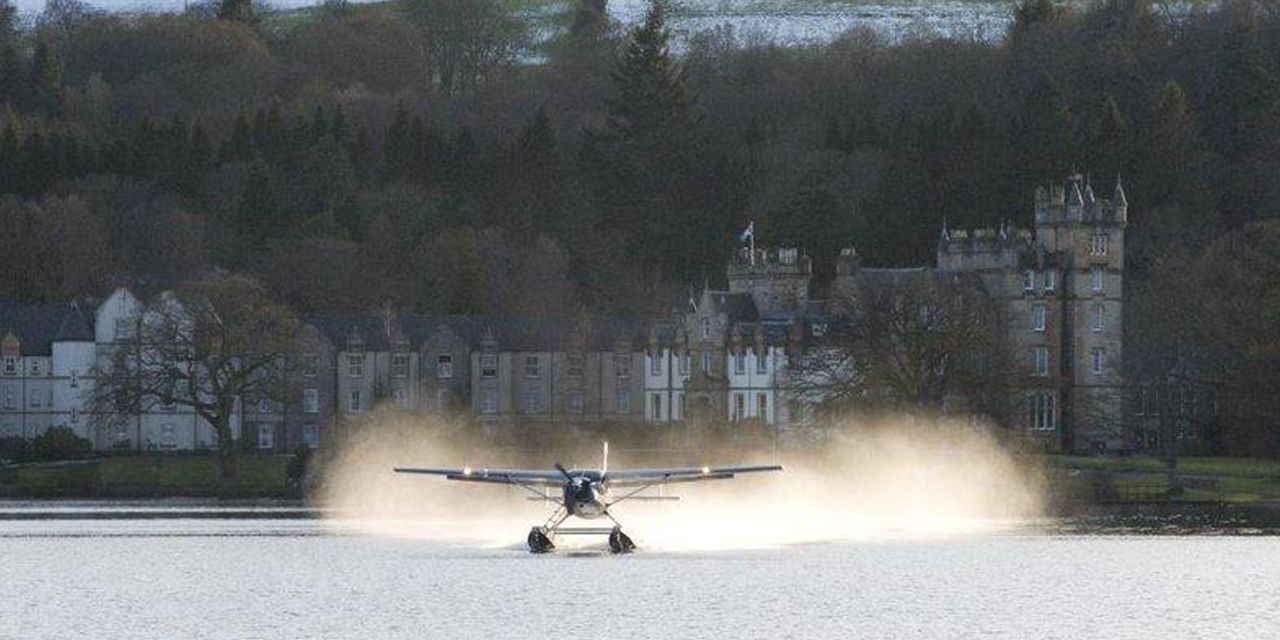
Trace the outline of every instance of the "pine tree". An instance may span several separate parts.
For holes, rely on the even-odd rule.
[[[476,234],[470,227],[464,227],[449,236],[447,246],[450,271],[448,313],[463,315],[476,315],[484,312],[484,290],[485,282],[484,265],[480,253]]]
[[[240,236],[255,244],[262,240],[273,221],[276,209],[271,176],[265,163],[258,159],[249,168],[237,213],[236,230]]]
[[[310,142],[315,143],[325,136],[330,134],[330,123],[326,115],[322,105],[317,105],[313,112],[310,128]]]
[[[1209,205],[1208,196],[1201,165],[1204,152],[1195,116],[1191,112],[1183,89],[1176,81],[1170,81],[1163,89],[1157,102],[1151,127],[1142,137],[1137,167],[1133,174],[1139,181],[1140,189],[1131,188],[1132,197],[1150,207],[1157,207],[1172,203],[1201,211]]]
[[[383,152],[386,177],[390,179],[404,179],[409,176],[413,153],[413,146],[410,129],[411,125],[407,107],[402,103],[397,106],[396,111],[384,137]]]
[[[1107,176],[1118,175],[1127,172],[1132,152],[1132,136],[1128,120],[1121,111],[1114,97],[1109,96],[1102,105],[1092,137],[1089,152],[1089,170]]]
[[[63,65],[59,54],[49,43],[47,38],[37,37],[34,46],[31,65],[30,92],[30,103],[36,109],[48,114],[55,114],[61,108],[60,97],[62,82]]]
[[[678,136],[687,132],[701,121],[694,108],[696,97],[687,89],[684,71],[675,60],[670,51],[671,34],[666,25],[670,7],[668,0],[651,0],[644,21],[632,34],[619,66],[613,75],[616,97],[609,102],[611,133],[623,139],[635,139],[666,131]]]
[[[248,161],[253,156],[253,134],[246,113],[242,110],[237,113],[231,134],[223,144],[219,154],[220,162],[227,163]]]
[[[1014,11],[1014,19],[1010,27],[1010,37],[1016,44],[1028,35],[1036,26],[1056,20],[1062,16],[1063,10],[1052,0],[1021,0]]]
[[[1018,177],[1019,184],[1045,184],[1053,180],[1059,180],[1066,171],[1079,163],[1076,141],[1077,123],[1054,78],[1045,72],[1027,94],[1015,126],[1014,141],[1016,149],[1012,158],[1015,163],[1010,174]]]
[[[21,95],[24,77],[23,62],[20,54],[18,29],[17,8],[8,0],[0,0],[0,103],[10,102]]]
[[[203,180],[210,167],[212,158],[212,143],[201,121],[197,120],[192,128],[190,139],[186,149],[186,156],[183,163],[183,174],[181,178],[181,187],[189,193],[195,191]]]
[[[251,23],[256,21],[257,17],[255,13],[252,0],[220,0],[217,12],[217,17],[222,20]]]
[[[10,111],[5,122],[3,132],[0,136],[0,186],[0,192],[14,192],[20,175],[21,167],[20,145],[15,117]]]
[[[343,110],[341,105],[337,105],[334,110],[334,114],[330,121],[329,134],[340,144],[346,144],[348,136],[348,127]]]

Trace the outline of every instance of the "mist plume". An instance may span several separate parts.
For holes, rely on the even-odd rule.
[[[996,431],[959,422],[904,417],[871,421],[844,420],[832,425],[829,439],[801,447],[743,449],[732,442],[701,438],[697,447],[674,450],[643,450],[614,446],[610,467],[781,462],[786,471],[667,487],[667,494],[682,496],[680,502],[622,502],[610,510],[643,548],[674,551],[764,547],[791,544],[963,535],[1010,528],[1042,514],[1037,468],[995,437]],[[487,546],[516,546],[531,526],[545,521],[550,509],[521,488],[451,482],[440,478],[392,473],[393,466],[549,467],[558,460],[571,467],[598,467],[600,439],[586,435],[554,451],[526,451],[493,445],[476,436],[472,427],[425,415],[382,409],[369,414],[345,445],[328,457],[315,501],[329,509],[329,523],[337,530],[366,534],[444,540]]]

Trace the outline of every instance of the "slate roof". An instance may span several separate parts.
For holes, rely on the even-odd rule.
[[[74,303],[58,304],[0,301],[0,337],[12,332],[20,341],[20,351],[22,355],[50,355],[52,341],[92,341],[94,338],[90,323],[78,305]]]
[[[759,313],[752,296],[748,293],[732,293],[720,291],[711,292],[717,306],[727,315],[730,322],[753,322],[759,319]]]
[[[586,349],[600,351],[613,349],[620,336],[629,339],[634,349],[641,347],[647,339],[648,324],[645,320],[607,317],[573,318],[491,316],[429,315],[412,314],[394,317],[395,328],[409,341],[410,349],[416,349],[446,327],[466,343],[478,348],[483,337],[489,333],[496,339],[500,350],[511,351],[559,350],[581,338]],[[315,327],[340,349],[345,348],[349,335],[358,335],[369,350],[382,351],[389,349],[387,320],[381,314],[362,315],[315,315],[304,317],[303,321]],[[578,336],[579,323],[586,327],[584,335]]]

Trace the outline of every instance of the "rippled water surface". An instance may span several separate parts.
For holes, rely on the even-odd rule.
[[[0,638],[692,638],[1280,638],[1280,537],[1128,537],[995,534],[706,552],[647,549],[629,556],[609,556],[590,546],[551,556],[531,556],[516,543],[498,548],[454,542],[341,535],[308,519],[210,519],[80,520],[72,513],[60,520],[0,520]]]

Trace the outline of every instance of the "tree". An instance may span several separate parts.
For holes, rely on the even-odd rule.
[[[249,23],[257,20],[252,0],[219,0],[217,15],[219,19],[224,20]]]
[[[1060,19],[1064,11],[1052,0],[1021,0],[1015,9],[1013,22],[1010,27],[1010,36],[1015,42],[1027,37],[1029,33],[1039,25],[1051,22]]]
[[[236,437],[233,431],[233,418],[240,403],[256,397],[282,401],[283,361],[299,325],[290,309],[274,301],[254,278],[217,270],[189,282],[172,293],[162,294],[137,317],[132,335],[115,347],[95,373],[98,379],[90,403],[105,427],[157,406],[186,407],[212,428],[216,443],[219,479],[236,476]]]
[[[641,265],[645,287],[652,292],[672,283],[689,283],[705,275],[707,266],[722,261],[731,218],[736,206],[737,167],[722,151],[706,127],[694,92],[688,88],[685,73],[670,51],[671,34],[666,24],[670,9],[666,0],[651,1],[644,20],[633,32],[613,75],[613,96],[606,102],[609,114],[606,128],[590,133],[583,156],[596,187],[598,200],[607,208],[603,215],[609,226],[627,238],[628,257]]]
[[[1125,172],[1128,167],[1132,151],[1132,140],[1131,129],[1128,119],[1122,114],[1114,97],[1109,96],[1103,104],[1094,129],[1089,150],[1089,169],[1106,176],[1119,175]]]
[[[843,313],[822,338],[798,354],[790,378],[793,391],[805,399],[835,410],[867,410],[944,411],[950,399],[964,399],[971,412],[1002,420],[1006,417],[1008,389],[1012,369],[998,321],[978,284],[950,275],[935,276],[924,270],[891,276],[889,282],[859,274],[837,284],[833,300]]]
[[[617,96],[608,102],[611,117],[609,131],[613,136],[626,140],[650,138],[664,134],[674,136],[682,135],[701,121],[702,117],[694,108],[697,98],[688,88],[685,73],[670,52],[671,33],[666,25],[670,12],[668,0],[651,0],[643,23],[634,30],[613,76]]]
[[[527,44],[528,37],[526,23],[509,12],[499,0],[410,0],[408,7],[410,14],[423,31],[425,44],[434,73],[428,84],[438,84],[447,95],[455,96],[469,92],[481,84],[495,70],[516,60]]]
[[[0,0],[0,103],[9,101],[20,95],[24,77],[23,61],[20,54],[19,44],[17,12],[16,7],[7,0]]]

